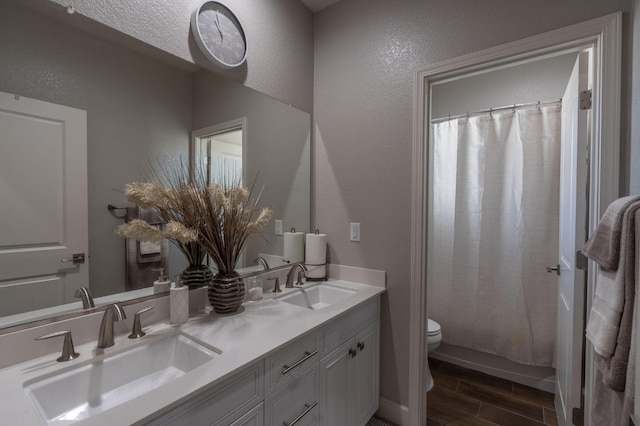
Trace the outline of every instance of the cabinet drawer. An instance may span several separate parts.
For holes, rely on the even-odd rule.
[[[379,297],[376,297],[357,307],[334,320],[322,329],[320,348],[321,357],[329,353],[354,336],[358,331],[379,318]]]
[[[228,426],[264,426],[263,420],[264,414],[263,403],[261,403],[252,409],[248,412],[243,415],[238,419]]]
[[[318,342],[319,336],[318,332],[314,332],[299,339],[298,339],[265,359],[265,367],[266,395],[268,396],[281,386],[294,381],[304,372],[318,365]]]
[[[276,426],[295,423],[296,426],[319,425],[319,408],[318,404],[319,398],[319,365],[316,363],[313,369],[309,369],[267,398],[265,402],[265,424]]]
[[[149,423],[153,425],[198,425],[202,424],[229,425],[241,415],[261,402],[264,398],[263,389],[263,364],[261,360],[239,373],[197,396]]]

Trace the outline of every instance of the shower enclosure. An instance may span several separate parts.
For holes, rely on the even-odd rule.
[[[441,323],[444,343],[500,356],[520,364],[553,367],[556,326],[557,292],[557,275],[546,268],[558,262],[558,234],[561,121],[559,101],[549,104],[522,105],[433,122],[433,211],[429,244],[433,249],[433,259],[429,270],[428,307],[429,317]]]

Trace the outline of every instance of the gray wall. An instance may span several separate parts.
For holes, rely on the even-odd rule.
[[[558,1],[468,0],[453,2],[448,0],[391,2],[382,0],[344,0],[315,14],[314,118],[315,122],[315,225],[329,234],[331,262],[387,270],[388,291],[383,300],[382,313],[381,394],[388,399],[406,406],[408,398],[408,356],[409,350],[411,174],[413,73],[417,69],[437,62],[619,11],[631,11],[631,0],[576,0]],[[361,222],[361,243],[349,242],[348,234],[349,222]],[[626,28],[625,40],[630,36]]]
[[[555,57],[488,72],[445,83],[434,85],[432,89],[432,118],[438,118],[459,115],[490,108],[541,101],[559,100],[563,95],[570,75],[576,60],[577,53]]]
[[[147,0],[112,0],[108,1],[74,0],[73,5],[78,15],[83,15],[132,37],[132,45],[138,40],[169,53],[188,63],[195,64],[227,76],[249,87],[293,105],[307,112],[311,112],[313,103],[313,18],[311,12],[297,0],[235,0],[228,2],[243,24],[249,44],[249,51],[246,66],[230,71],[223,71],[211,66],[200,52],[189,32],[192,9],[202,0],[175,0],[151,3]],[[56,3],[66,6],[69,2],[65,0],[52,0]]]
[[[81,109],[87,111],[88,149],[90,284],[94,296],[124,291],[124,240],[113,233],[120,222],[112,217],[107,210],[107,204],[127,205],[123,193],[125,183],[141,178],[141,168],[149,159],[164,153],[177,153],[188,154],[188,144],[191,127],[191,74],[95,37],[13,3],[0,1],[0,81],[0,90]]]

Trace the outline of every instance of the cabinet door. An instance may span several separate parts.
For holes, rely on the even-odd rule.
[[[379,403],[379,323],[376,322],[358,334],[355,339],[355,345],[357,354],[353,359],[353,371],[354,389],[353,394],[354,402],[353,407],[355,411],[355,420],[354,425],[365,425],[377,410]]]
[[[355,348],[354,340],[352,339],[339,347],[323,358],[320,362],[320,425],[335,426],[353,426],[353,424],[349,421],[353,408],[350,402],[352,385],[352,369],[353,363],[352,358]]]

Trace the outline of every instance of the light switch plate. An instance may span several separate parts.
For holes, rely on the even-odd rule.
[[[360,223],[350,223],[350,241],[355,242],[359,242],[360,240]]]

